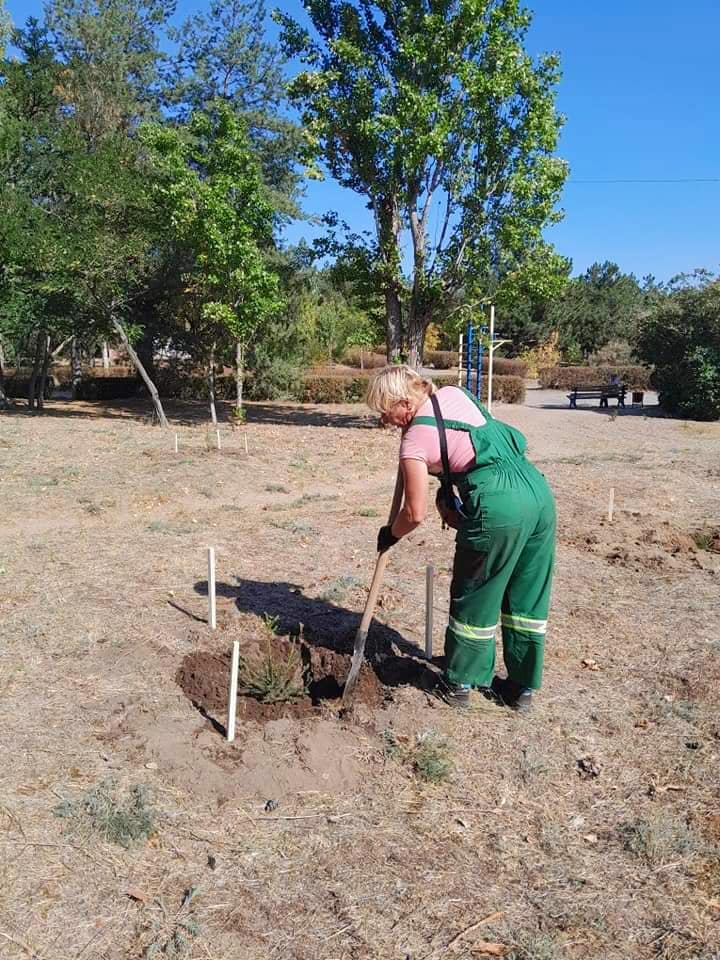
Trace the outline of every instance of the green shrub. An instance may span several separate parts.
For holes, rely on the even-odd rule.
[[[565,366],[555,365],[539,369],[539,379],[541,387],[545,389],[570,389],[582,385],[598,385],[609,384],[613,375],[617,375],[622,383],[629,389],[645,390],[649,388],[651,371],[646,367],[639,365],[585,366]]]
[[[295,363],[282,357],[267,358],[263,355],[247,380],[246,393],[250,400],[267,400],[294,399],[301,374]]]
[[[142,382],[138,377],[132,376],[108,377],[84,377],[80,382],[77,393],[77,399],[88,401],[123,399],[135,397],[145,388]]]
[[[517,376],[493,375],[493,400],[499,402],[513,404],[523,403],[526,395],[525,379]],[[432,378],[436,386],[457,385],[457,375],[447,376],[440,375]],[[481,390],[481,398],[483,402],[487,401],[487,376],[482,379]],[[465,382],[463,377],[463,387]]]
[[[520,359],[513,359],[495,356],[493,362],[493,369],[494,375],[504,375],[517,376],[523,378],[527,376],[527,363]],[[439,370],[457,369],[458,363],[458,351],[425,351],[424,363]],[[482,370],[487,373],[489,362],[487,351],[483,351]]]
[[[239,682],[244,693],[264,703],[275,703],[292,702],[302,697],[305,693],[302,659],[297,645],[290,643],[283,653],[274,652],[269,644],[265,652],[253,658],[242,658],[239,667]]]
[[[375,350],[369,350],[366,348],[362,348],[362,366],[366,369],[374,369],[381,368],[387,365],[386,355]],[[361,364],[361,347],[354,346],[346,349],[341,359],[342,363],[348,366],[360,368]]]
[[[31,375],[26,376],[19,374],[18,375],[6,376],[4,383],[5,392],[8,397],[19,399],[28,399],[30,381]],[[57,386],[54,376],[48,375],[45,384],[44,394],[43,395],[45,399],[51,399]]]
[[[699,271],[695,276],[685,279],[685,286],[675,290],[641,321],[636,350],[639,356],[656,367],[652,378],[653,385],[657,388],[661,405],[673,414],[699,420],[720,420],[720,280]]]
[[[458,362],[458,351],[429,350],[424,351],[424,364],[439,369],[447,370],[448,369],[457,368]]]
[[[365,395],[369,377],[360,375],[351,377],[311,375],[305,377],[298,386],[300,391],[294,398],[307,403],[350,403],[362,401]]]

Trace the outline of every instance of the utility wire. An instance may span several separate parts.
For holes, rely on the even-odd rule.
[[[571,179],[566,182],[569,184],[669,184],[692,183],[720,183],[720,177],[713,177],[709,178],[696,178],[640,179]]]

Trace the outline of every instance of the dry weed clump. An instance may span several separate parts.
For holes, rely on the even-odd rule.
[[[415,776],[426,782],[436,784],[448,781],[455,772],[454,764],[450,756],[451,748],[449,741],[432,729],[417,735],[414,743],[408,746],[402,744],[391,729],[383,732],[384,752],[387,757],[398,760],[411,769]]]
[[[670,812],[659,812],[651,816],[622,824],[618,830],[627,850],[652,864],[658,866],[677,858],[684,859],[702,853],[706,845],[688,823],[678,815]]]
[[[56,816],[66,820],[70,829],[81,834],[96,833],[104,840],[129,848],[134,842],[147,839],[155,833],[156,812],[150,805],[148,789],[142,784],[133,786],[125,797],[119,795],[119,789],[113,780],[107,779],[75,801],[64,799],[53,811]]]

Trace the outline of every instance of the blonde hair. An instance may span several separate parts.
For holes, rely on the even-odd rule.
[[[396,403],[403,400],[412,400],[421,403],[434,393],[436,388],[429,378],[424,378],[408,365],[392,365],[384,368],[373,378],[368,387],[366,395],[366,402],[369,407],[381,414],[385,413]]]

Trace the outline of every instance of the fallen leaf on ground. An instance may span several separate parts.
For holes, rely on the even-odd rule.
[[[129,898],[138,902],[145,903],[149,902],[150,896],[138,887],[130,887],[125,892]]]
[[[507,951],[507,947],[503,944],[484,941],[480,941],[471,947],[471,953],[494,956],[504,956]]]

